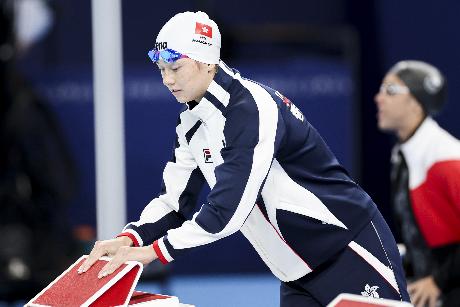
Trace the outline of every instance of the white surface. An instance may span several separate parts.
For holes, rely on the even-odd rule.
[[[120,0],[92,0],[93,49],[95,133],[97,206],[97,239],[106,239],[114,237],[126,225],[125,168],[123,101],[123,91],[121,29],[121,5]]]

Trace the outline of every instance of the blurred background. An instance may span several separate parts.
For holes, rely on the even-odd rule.
[[[146,0],[122,2],[122,19],[127,220],[136,220],[145,205],[160,192],[162,169],[171,154],[179,105],[162,84],[158,71],[147,56],[162,25],[177,12],[204,10],[219,26],[223,36],[221,57],[231,67],[235,67],[245,76],[275,88],[292,100],[319,131],[353,177],[372,197],[392,227],[392,218],[389,205],[389,185],[390,151],[394,140],[376,129],[376,109],[373,98],[386,71],[396,62],[403,59],[423,60],[436,65],[445,75],[449,84],[448,104],[437,118],[439,123],[456,137],[460,138],[460,70],[459,1],[407,1],[385,0],[351,1],[340,0],[252,1],[225,1],[209,0],[156,2]],[[96,237],[96,203],[91,1],[0,0],[0,109],[1,113],[0,194],[0,232],[3,240],[0,253],[0,302],[16,304],[27,301],[81,255],[89,252]],[[144,290],[176,295],[183,301],[201,306],[216,306],[216,298],[228,298],[218,306],[277,306],[279,282],[273,277],[252,248],[239,233],[197,251],[165,268],[157,265],[148,266],[139,286]]]

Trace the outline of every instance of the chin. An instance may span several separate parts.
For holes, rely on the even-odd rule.
[[[383,123],[379,122],[378,125],[377,125],[380,131],[385,132],[391,133],[395,131],[395,128],[390,125]]]
[[[175,97],[177,101],[178,102],[182,104],[186,103],[189,101],[185,99],[180,97]]]
[[[379,130],[384,131],[390,130],[388,128],[384,123],[378,122],[377,127],[378,125]]]
[[[377,126],[380,130],[385,131],[391,130],[391,124],[387,121],[384,120],[382,116],[378,116],[377,119]]]

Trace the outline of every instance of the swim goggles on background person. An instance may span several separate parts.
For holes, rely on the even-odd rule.
[[[393,96],[399,94],[406,94],[410,93],[410,92],[409,88],[405,86],[392,83],[385,83],[380,86],[380,93],[384,93],[390,96]]]
[[[149,50],[148,55],[152,61],[152,62],[156,63],[160,58],[165,62],[168,63],[172,63],[182,58],[188,58],[187,56],[180,53],[174,50],[170,49],[157,50],[153,49],[155,50]]]

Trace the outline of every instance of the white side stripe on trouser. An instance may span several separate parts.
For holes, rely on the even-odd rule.
[[[390,268],[386,266],[381,262],[373,255],[364,248],[352,240],[349,244],[349,247],[352,249],[367,262],[378,272],[382,275],[393,288],[399,293],[398,286],[393,272]]]

